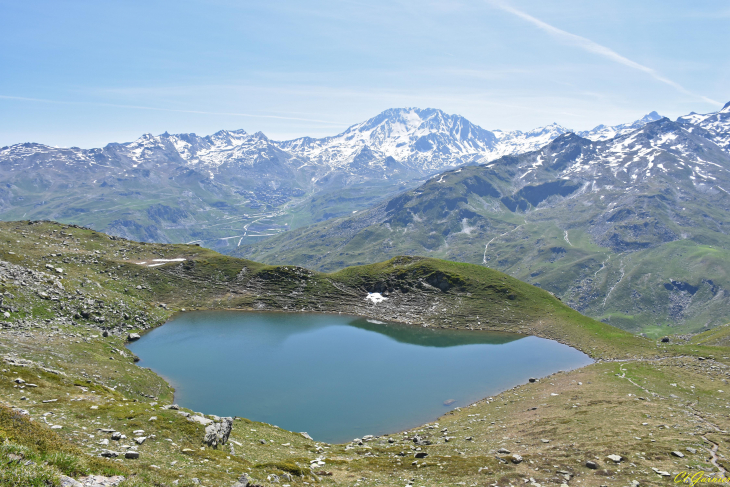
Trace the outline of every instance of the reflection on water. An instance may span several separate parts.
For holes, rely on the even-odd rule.
[[[293,431],[307,431],[318,441],[340,442],[364,435],[398,431],[431,421],[454,407],[462,406],[526,381],[531,376],[543,376],[559,370],[567,370],[588,364],[592,361],[583,353],[553,341],[514,334],[433,329],[379,322],[351,316],[290,313],[222,312],[192,312],[183,314],[128,346],[143,360],[140,364],[151,368],[169,380],[176,388],[176,402],[191,409],[221,416],[240,416],[277,425]]]

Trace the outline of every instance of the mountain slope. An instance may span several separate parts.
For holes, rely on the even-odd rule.
[[[540,150],[517,156],[507,156],[487,164],[460,168],[434,177],[423,185],[354,216],[300,229],[240,250],[240,254],[266,262],[287,262],[319,269],[331,270],[355,263],[373,262],[398,254],[426,255],[488,265],[555,292],[573,307],[589,315],[632,330],[663,334],[666,330],[689,331],[724,323],[730,306],[730,266],[727,261],[730,196],[725,190],[730,184],[730,154],[714,143],[716,136],[700,127],[661,119],[632,132],[606,141],[592,141],[568,132]]]

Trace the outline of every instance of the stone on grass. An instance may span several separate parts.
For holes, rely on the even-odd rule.
[[[682,452],[678,451],[672,451],[671,454],[672,455],[678,458],[683,458],[685,456]]]
[[[251,480],[246,473],[245,473],[238,477],[238,481],[231,486],[233,487],[249,487],[251,484]]]
[[[511,452],[505,448],[501,448],[497,450],[497,453],[504,454],[510,454]]]
[[[424,458],[428,456],[428,453],[424,452],[416,452],[414,456],[416,458]]]
[[[81,483],[70,477],[65,476],[61,476],[60,479],[60,486],[63,487],[84,487]]]
[[[125,458],[128,459],[138,459],[140,455],[139,452],[135,451],[129,451],[125,452]]]
[[[136,333],[130,333],[127,338],[128,338],[128,341],[135,341],[139,339],[140,339],[140,335]]]
[[[522,456],[518,454],[514,454],[512,455],[511,456],[511,462],[514,464],[518,464],[522,462],[523,460]]]
[[[615,463],[620,463],[623,459],[623,457],[619,455],[613,454],[609,455],[608,454],[607,458]]]
[[[585,466],[590,469],[598,469],[598,465],[596,462],[592,461],[586,461]]]
[[[233,417],[222,417],[220,422],[216,422],[205,427],[204,443],[215,448],[219,445],[223,445],[228,441],[233,425]]]

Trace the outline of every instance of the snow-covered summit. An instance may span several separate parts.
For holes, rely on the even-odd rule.
[[[553,123],[546,126],[537,128],[526,132],[519,131],[519,130],[507,132],[495,130],[494,133],[498,140],[498,142],[493,150],[486,156],[486,160],[493,160],[506,155],[513,155],[533,151],[538,149],[563,134],[570,132],[572,131],[556,123]]]
[[[350,127],[342,133],[335,136],[317,139],[306,137],[277,143],[280,148],[296,155],[333,168],[345,168],[354,164],[385,159],[390,157],[420,172],[429,172],[470,162],[493,149],[496,142],[494,134],[470,122],[461,116],[447,114],[437,109],[397,108],[387,110],[368,120]]]
[[[630,123],[626,123],[614,126],[599,125],[591,130],[587,131],[578,132],[578,135],[595,141],[602,140],[608,140],[620,135],[623,135],[634,131],[644,126],[648,123],[656,121],[662,118],[655,110],[640,119]]]
[[[722,109],[717,112],[706,114],[697,114],[693,112],[688,115],[677,118],[678,123],[693,125],[705,130],[711,134],[715,143],[727,152],[730,152],[730,101]]]

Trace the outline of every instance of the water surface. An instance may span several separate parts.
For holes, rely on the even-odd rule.
[[[219,312],[186,312],[128,346],[141,360],[140,364],[151,368],[167,379],[176,389],[176,403],[193,410],[221,416],[238,416],[269,423],[294,431],[306,431],[316,440],[335,443],[370,434],[376,435],[398,431],[432,421],[449,410],[505,390],[534,376],[538,377],[587,365],[592,359],[579,351],[550,340],[513,334],[476,331],[437,330],[379,322],[351,316],[295,313]]]

